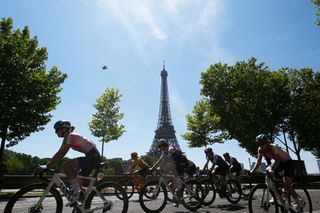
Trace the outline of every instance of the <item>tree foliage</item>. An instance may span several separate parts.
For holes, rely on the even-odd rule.
[[[210,107],[208,99],[204,98],[196,103],[193,110],[191,115],[186,115],[187,123],[187,128],[189,131],[182,135],[185,139],[189,141],[188,147],[200,147],[209,145],[215,143],[221,143],[225,140],[229,138],[227,132],[223,131],[219,126],[220,118],[217,114],[212,113]],[[219,132],[221,134],[215,134]]]
[[[47,71],[45,63],[48,57],[47,50],[43,47],[39,48],[37,37],[30,38],[29,28],[26,26],[21,30],[19,29],[13,30],[13,22],[11,18],[3,19],[0,23],[0,96],[1,103],[0,108],[0,129],[1,139],[0,161],[1,161],[6,141],[8,142],[7,147],[14,145],[28,136],[33,132],[41,131],[44,125],[48,123],[51,117],[49,112],[55,109],[56,105],[60,102],[60,98],[56,95],[63,89],[59,86],[66,80],[67,75],[61,73],[56,66]]]
[[[230,139],[236,139],[241,147],[245,148],[251,155],[255,155],[257,151],[257,146],[254,141],[256,135],[264,132],[270,134],[274,137],[284,133],[292,141],[295,148],[295,153],[299,155],[301,148],[311,150],[315,153],[319,152],[319,148],[320,144],[315,133],[319,131],[320,124],[319,95],[319,73],[313,73],[311,69],[303,69],[299,70],[284,68],[277,71],[272,71],[263,63],[257,63],[256,58],[251,58],[247,62],[243,61],[237,62],[233,67],[226,64],[218,63],[211,66],[207,71],[202,73],[200,82],[202,86],[201,93],[203,98],[197,102],[191,114],[187,116],[187,123],[188,132],[184,135],[185,139],[189,140],[189,146],[194,147],[205,146],[212,143],[219,142]]]
[[[287,72],[289,76],[291,85],[291,102],[288,108],[288,119],[284,128],[288,132],[290,140],[295,142],[296,146],[297,144],[296,150],[300,151],[301,148],[312,152],[316,156],[320,157],[320,140],[318,136],[320,129],[320,72],[313,72],[312,69],[305,68],[300,70],[293,69],[289,69]]]
[[[311,0],[316,7],[317,9],[317,13],[316,14],[317,18],[316,22],[319,27],[320,27],[320,0]]]
[[[99,140],[102,142],[102,157],[103,153],[104,144],[113,140],[116,140],[123,135],[124,131],[124,125],[118,124],[119,121],[124,117],[124,113],[120,112],[119,102],[122,95],[119,93],[118,89],[114,88],[107,88],[103,94],[99,97],[94,105],[97,111],[93,116],[91,122],[89,123],[89,127],[93,135],[102,139]]]

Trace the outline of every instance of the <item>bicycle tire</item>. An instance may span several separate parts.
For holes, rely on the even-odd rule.
[[[241,198],[242,193],[241,192],[241,186],[239,182],[233,179],[231,179],[227,181],[227,187],[226,198],[230,203],[235,204],[239,202]]]
[[[98,194],[94,191],[91,192],[85,202],[85,208],[86,210],[104,205],[103,212],[106,212],[110,210],[112,212],[120,212],[125,213],[128,211],[128,207],[129,203],[128,201],[127,194],[122,187],[118,184],[114,182],[110,182],[108,181],[106,182],[101,182],[98,186],[97,184],[96,189],[101,193],[100,195]],[[100,196],[103,195],[107,202],[103,201],[99,196]],[[121,199],[117,199],[119,195],[123,198]],[[96,197],[98,199],[93,199]]]
[[[135,186],[133,182],[129,179],[123,179],[119,181],[118,184],[124,189],[127,194],[127,198],[129,199],[133,196],[135,188]],[[123,199],[120,195],[119,193],[118,197],[119,199]]]
[[[167,181],[167,185],[171,188],[172,191],[175,191],[175,187],[173,182],[173,178],[172,178]],[[168,192],[167,201],[171,202],[172,204],[174,202],[173,195],[173,194]],[[167,191],[169,191],[168,189]]]
[[[13,195],[13,196],[8,202],[5,208],[4,212],[6,213],[17,212],[21,212],[22,209],[27,211],[30,212],[39,212],[39,210],[35,211],[32,211],[42,194],[41,192],[46,190],[48,183],[34,183],[36,184],[31,184],[26,186],[22,188]],[[49,192],[51,193],[47,195],[47,197],[43,201],[41,207],[41,212],[52,212],[61,213],[63,208],[63,204],[62,197],[59,192],[56,188],[52,187]],[[53,198],[55,202],[52,202]],[[47,204],[48,205],[43,205],[43,204]],[[50,201],[50,202],[46,202],[46,201]]]
[[[312,203],[310,195],[307,190],[303,185],[304,184],[297,183],[293,183],[292,186],[300,197],[306,202],[305,206],[304,207],[303,212],[307,212],[312,213],[313,207],[312,208]],[[292,196],[288,196],[290,197],[288,199],[290,204],[292,201]]]
[[[203,194],[203,190],[199,182],[195,180],[190,180],[183,184],[183,185],[179,194],[182,204],[185,208],[191,211],[195,211],[201,207],[202,206]]]
[[[265,193],[267,190],[267,185],[265,184],[258,184],[254,186],[251,191],[248,198],[248,207],[249,213],[253,213],[260,212],[259,209],[260,207],[262,212],[273,212],[278,213],[279,211],[277,200],[277,199],[273,191],[269,190],[271,197],[269,197],[265,198],[264,197]],[[271,202],[270,201],[271,198],[273,199],[273,203]],[[265,200],[268,199],[270,200]]]
[[[249,183],[242,183],[241,186],[241,192],[244,197],[248,197],[253,186],[251,183],[251,182]]]
[[[167,190],[164,184],[159,185],[159,181],[153,180],[152,180],[145,183],[142,188],[141,191],[146,193],[139,193],[139,202],[141,207],[145,212],[150,213],[158,213],[162,211],[165,207],[167,203],[168,196],[167,194]],[[157,199],[162,196],[163,196],[163,199]],[[159,186],[159,191],[154,191],[158,188]],[[148,196],[145,196],[147,192]],[[154,208],[151,207],[154,206]]]
[[[212,182],[208,179],[202,179],[201,181],[200,179],[200,184],[203,190],[203,194],[202,203],[204,206],[210,206],[214,201],[216,197],[216,188]]]

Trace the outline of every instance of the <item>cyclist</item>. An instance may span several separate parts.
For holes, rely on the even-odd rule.
[[[235,173],[237,177],[239,177],[242,170],[242,166],[241,165],[237,160],[235,157],[230,156],[228,152],[227,152],[223,154],[223,156],[225,160],[229,165],[229,172],[231,173]]]
[[[184,173],[188,175],[188,178],[192,178],[194,176],[192,175],[196,173],[196,167],[194,163],[190,160],[179,150],[174,146],[173,146],[169,148],[169,151],[172,155],[172,157],[175,162],[178,174],[182,177]]]
[[[183,155],[181,151],[177,149],[173,146],[174,147],[170,147],[168,151],[169,151],[170,154],[171,152],[171,156],[175,163],[177,172],[180,177],[185,173],[186,168],[187,168],[189,163],[188,160],[185,155]]]
[[[275,174],[276,176],[280,176],[279,173],[283,171],[283,177],[284,187],[287,192],[292,195],[295,200],[295,206],[297,206],[298,210],[301,211],[304,205],[304,201],[299,196],[291,185],[293,176],[294,167],[293,162],[290,156],[284,150],[277,146],[272,144],[271,140],[267,134],[260,134],[256,137],[256,141],[259,145],[258,152],[258,157],[254,166],[251,170],[250,173],[254,172],[260,165],[263,156],[266,158],[268,165],[267,169],[271,174]],[[271,164],[271,159],[275,160],[273,164]]]
[[[99,166],[100,162],[100,155],[94,143],[88,139],[77,133],[72,131],[76,128],[71,125],[70,121],[64,120],[58,120],[54,125],[55,132],[59,138],[63,138],[62,144],[60,148],[56,153],[46,165],[41,165],[39,169],[46,170],[52,167],[57,163],[61,161],[65,155],[66,155],[70,148],[85,154],[85,157],[80,157],[73,159],[69,161],[64,164],[63,169],[66,175],[72,186],[73,190],[72,197],[71,201],[66,205],[71,206],[81,197],[81,188],[79,182],[80,180],[77,179],[77,175],[74,170],[79,168],[79,175],[84,176],[88,176],[93,170]]]
[[[131,173],[134,171],[133,176],[132,176],[135,183],[136,183],[137,189],[139,192],[143,184],[142,176],[144,178],[147,174],[149,167],[149,165],[138,156],[137,152],[132,152],[131,155],[132,163],[127,170],[126,173]],[[133,170],[137,167],[139,168],[139,169],[135,171]]]
[[[182,186],[182,181],[178,173],[176,165],[171,153],[169,151],[169,145],[166,141],[165,139],[159,139],[158,142],[158,148],[160,149],[161,155],[159,159],[150,169],[151,170],[157,169],[159,166],[162,170],[163,167],[168,167],[174,177],[174,183],[176,187],[177,191],[181,190]],[[175,201],[175,207],[178,207],[179,203],[179,199],[174,197]]]
[[[197,168],[194,162],[188,159],[188,165],[185,172],[188,176],[189,179],[193,177],[197,172]]]
[[[229,169],[229,167],[227,163],[225,162],[221,156],[214,154],[212,148],[206,148],[204,151],[207,161],[203,168],[203,171],[208,170],[210,171],[212,175],[217,176],[219,181],[221,184],[221,192],[219,193],[220,197],[224,197],[226,192],[226,182],[225,177]],[[211,168],[209,169],[208,165],[210,161],[212,164]]]

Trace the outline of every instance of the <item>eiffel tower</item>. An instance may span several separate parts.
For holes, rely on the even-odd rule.
[[[168,87],[167,78],[168,74],[166,70],[165,69],[165,63],[163,63],[163,69],[161,72],[161,88],[160,101],[159,114],[157,128],[155,131],[155,135],[152,144],[148,153],[148,155],[155,156],[160,156],[161,153],[160,153],[158,149],[157,142],[160,139],[164,139],[168,142],[169,146],[173,146],[177,148],[177,149],[181,151],[181,149],[177,140],[175,133],[174,127],[172,122],[170,109],[169,98]]]

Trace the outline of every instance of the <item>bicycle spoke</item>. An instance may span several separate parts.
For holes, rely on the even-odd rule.
[[[35,209],[37,203],[42,195],[45,191],[46,185],[44,184],[34,184],[21,189],[21,190],[16,193],[9,201],[6,207],[5,212],[17,212],[21,213],[28,212],[43,212],[47,213],[54,212],[62,212],[62,200],[60,195],[58,191],[54,189],[51,190],[47,195],[40,205],[40,209],[38,210]]]
[[[113,183],[109,182],[105,182],[97,186],[97,190],[101,193],[98,193],[92,192],[86,202],[86,209],[102,209],[103,212],[127,212],[128,206],[128,200],[125,192],[121,187],[120,185]],[[123,199],[119,199],[119,193],[121,198]]]
[[[275,197],[272,192],[267,192],[267,186],[262,184],[261,185],[257,185],[257,186],[253,188],[249,196],[249,212],[253,213],[274,212],[278,212],[277,203],[277,201]]]

